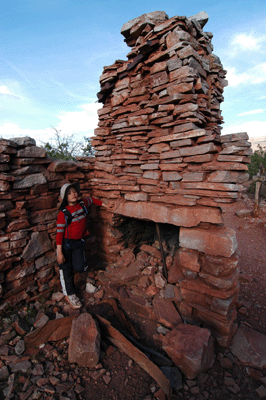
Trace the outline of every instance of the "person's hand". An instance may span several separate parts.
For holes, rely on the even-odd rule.
[[[107,207],[108,209],[108,210],[112,211],[116,209],[117,207],[117,202],[113,200],[109,200],[108,203]]]
[[[110,211],[112,211],[116,209],[118,205],[116,201],[114,200],[104,200],[102,204],[102,206]]]
[[[57,260],[58,264],[63,264],[65,260],[65,258],[62,252],[57,252]]]

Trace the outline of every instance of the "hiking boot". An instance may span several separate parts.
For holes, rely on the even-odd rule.
[[[66,299],[71,307],[74,309],[78,309],[82,307],[82,304],[79,299],[76,295],[77,294],[74,294],[66,296]]]

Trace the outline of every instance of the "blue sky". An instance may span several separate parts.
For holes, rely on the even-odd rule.
[[[224,119],[223,134],[247,131],[250,137],[266,135],[266,0],[245,0],[225,1],[205,0],[199,1],[189,0],[185,2],[149,0],[97,0],[8,0],[1,5],[0,26],[1,53],[0,58],[0,137],[9,138],[16,136],[30,136],[36,139],[38,143],[50,140],[53,135],[52,125],[65,135],[72,134],[79,140],[86,136],[92,136],[97,123],[97,108],[102,107],[97,102],[96,95],[100,88],[99,79],[104,66],[111,65],[118,59],[125,59],[130,50],[124,42],[124,37],[119,33],[124,23],[147,12],[164,11],[171,17],[176,15],[188,17],[202,11],[206,11],[210,19],[203,29],[213,33],[214,54],[219,56],[227,73],[228,86],[224,92],[225,99],[221,107]]]

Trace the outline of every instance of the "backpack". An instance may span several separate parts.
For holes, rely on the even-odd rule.
[[[64,207],[60,207],[60,211],[62,211],[64,213],[67,227],[71,224],[73,217],[71,213],[68,209]],[[86,217],[88,217],[88,209],[86,207],[83,201],[81,200],[77,202],[81,205],[81,206],[83,210],[85,213]],[[87,224],[88,222],[88,218],[87,219]]]

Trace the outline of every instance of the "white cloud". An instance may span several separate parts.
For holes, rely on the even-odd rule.
[[[10,87],[5,84],[1,84],[0,87],[0,96],[5,96],[5,98],[14,99],[21,99],[21,96],[17,94],[14,90],[10,89]],[[16,82],[13,82],[13,86],[18,86]],[[12,87],[12,82],[11,85]]]
[[[230,87],[235,86],[237,86],[242,83],[245,82],[250,79],[250,77],[246,72],[242,73],[237,72],[235,67],[230,67],[232,68],[227,68],[227,75],[226,77],[228,81]]]
[[[93,136],[95,127],[97,127],[98,119],[97,110],[102,106],[98,103],[89,103],[80,105],[81,111],[62,112],[58,117],[61,122],[57,126],[56,128],[67,134],[70,133],[82,133],[87,136]]]
[[[53,127],[62,132],[63,136],[74,135],[74,140],[82,141],[84,136],[89,137],[93,136],[94,130],[97,126],[98,122],[97,110],[102,106],[98,103],[88,103],[80,106],[81,111],[63,112],[57,116],[60,122]],[[8,139],[14,137],[21,137],[28,136],[36,140],[37,145],[41,145],[46,142],[51,141],[54,137],[54,132],[51,126],[43,129],[26,129],[20,128],[16,123],[5,123],[0,126],[0,137]]]
[[[0,88],[0,94],[8,95],[12,95],[11,91],[9,89],[6,85],[1,85]]]
[[[256,36],[252,33],[247,34],[245,33],[240,33],[233,38],[231,42],[231,47],[232,45],[231,51],[235,54],[248,51],[257,52],[264,50],[263,46],[266,41],[266,36],[264,35],[260,36]]]
[[[250,121],[245,123],[237,125],[231,125],[223,129],[222,133],[223,135],[228,134],[243,132],[247,132],[250,138],[251,137],[257,137],[266,136],[266,121]]]
[[[258,114],[262,113],[266,111],[266,109],[258,109],[254,110],[251,110],[246,112],[240,113],[239,112],[238,116],[244,116],[249,115]]]
[[[27,136],[35,139],[38,145],[40,145],[44,142],[45,142],[49,141],[52,136],[53,136],[51,128],[39,129],[35,130],[31,129],[23,129],[21,128],[17,125],[13,123],[6,123],[0,126],[0,137],[8,139],[11,139],[15,137],[25,137]]]
[[[264,62],[259,64],[254,67],[248,69],[244,72],[238,72],[235,67],[231,67],[227,68],[227,78],[230,87],[237,86],[241,84],[249,85],[252,84],[260,84],[266,82],[266,62]]]

